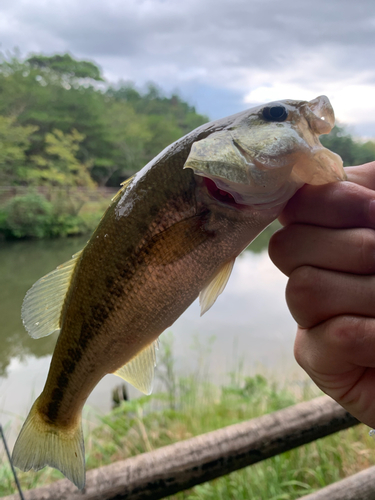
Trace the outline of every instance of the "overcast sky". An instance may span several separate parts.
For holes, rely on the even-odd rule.
[[[49,54],[69,52],[77,58],[92,60],[100,66],[106,78],[111,81],[130,80],[140,87],[151,80],[167,92],[177,91],[200,111],[213,119],[237,112],[258,103],[285,98],[309,100],[321,94],[326,94],[334,106],[337,119],[349,125],[355,134],[375,137],[375,0],[222,0],[0,0],[0,46],[3,51],[18,47],[24,57],[32,52]]]

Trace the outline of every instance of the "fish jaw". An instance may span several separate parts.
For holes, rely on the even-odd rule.
[[[321,185],[327,183],[346,180],[346,176],[341,157],[323,146],[318,139],[319,135],[328,134],[333,128],[335,121],[334,112],[329,100],[326,96],[320,96],[300,107],[305,120],[301,120],[301,130],[306,142],[310,148],[309,163],[309,167],[305,159],[302,154],[297,160],[294,166],[291,178],[296,182],[305,183],[313,185]]]
[[[343,163],[340,156],[324,147],[320,147],[313,151],[310,160],[310,168],[307,168],[305,158],[302,158],[296,162],[291,175],[291,180],[302,185],[306,183],[312,185],[322,185],[328,183],[346,180],[346,175],[343,167]]]
[[[341,158],[324,147],[319,140],[319,135],[329,133],[334,123],[334,112],[327,97],[320,96],[311,101],[295,101],[287,100],[256,107],[243,114],[226,129],[214,133],[204,139],[193,144],[184,168],[191,168],[196,175],[208,178],[213,181],[219,190],[229,193],[238,205],[247,205],[267,208],[283,204],[305,183],[318,185],[346,179]],[[286,117],[284,121],[267,121],[265,109],[284,108]]]

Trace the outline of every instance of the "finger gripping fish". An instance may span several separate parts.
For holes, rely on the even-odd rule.
[[[329,132],[334,124],[334,114],[328,99],[322,96],[309,102],[288,100],[267,104],[200,127],[168,147],[138,173],[126,182],[113,200],[85,248],[69,261],[36,282],[26,295],[22,309],[23,322],[31,337],[40,338],[58,330],[59,334],[44,390],[32,407],[14,447],[13,463],[22,470],[39,469],[47,465],[57,468],[81,489],[85,483],[84,446],[81,425],[81,411],[88,396],[105,374],[114,373],[147,394],[151,393],[155,362],[155,345],[160,334],[173,323],[199,295],[202,314],[210,308],[225,287],[237,256],[267,226],[279,215],[288,200],[304,183],[319,184],[345,179],[341,158],[321,145],[318,136]]]

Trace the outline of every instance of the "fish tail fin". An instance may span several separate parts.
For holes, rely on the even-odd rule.
[[[84,444],[81,421],[81,417],[74,427],[64,428],[47,423],[41,414],[38,410],[37,405],[38,400],[36,400],[21,430],[14,447],[12,457],[13,464],[23,471],[27,471],[31,469],[37,470],[41,469],[47,465],[55,468],[59,470],[80,489],[83,489],[85,484],[85,463]]]

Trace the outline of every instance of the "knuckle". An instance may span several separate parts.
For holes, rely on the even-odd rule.
[[[327,322],[326,331],[329,342],[332,348],[342,352],[343,351],[353,352],[358,344],[358,340],[362,337],[364,324],[363,318],[352,316],[338,316]]]
[[[333,206],[340,207],[341,217],[345,219],[346,221],[345,227],[361,226],[364,227],[368,225],[369,221],[369,202],[370,200],[368,190],[362,186],[351,182],[341,182],[334,185],[331,192],[331,201]]]
[[[371,229],[361,229],[356,231],[355,236],[355,243],[357,259],[358,264],[362,272],[369,273],[375,271],[375,231]]]
[[[311,314],[314,312],[314,307],[320,299],[319,287],[320,280],[318,271],[314,268],[310,266],[300,266],[291,273],[286,289],[286,298],[288,306],[294,318],[303,327],[307,327],[311,326],[310,321]]]
[[[272,261],[277,265],[276,262],[277,262],[279,258],[280,250],[282,249],[284,241],[284,233],[285,229],[284,228],[277,231],[271,236],[268,249],[269,255]]]
[[[315,290],[317,282],[317,274],[316,269],[311,266],[304,265],[299,267],[293,271],[289,279],[287,286],[287,295],[291,298],[303,298],[301,299],[307,298],[315,294]]]
[[[294,228],[292,224],[291,226],[287,226],[280,229],[273,234],[269,242],[268,252],[271,260],[284,274],[289,275],[291,271],[296,264],[296,258],[290,250],[290,243],[293,239]]]
[[[274,253],[276,254],[283,250],[285,246],[288,242],[290,236],[289,236],[291,229],[290,225],[279,229],[274,233],[270,239],[269,246],[269,251],[271,258]]]

